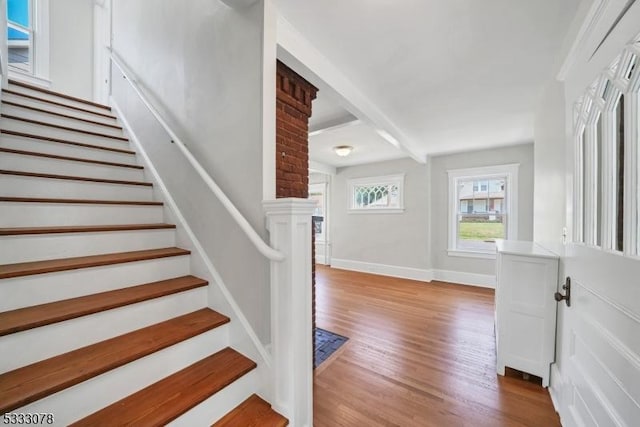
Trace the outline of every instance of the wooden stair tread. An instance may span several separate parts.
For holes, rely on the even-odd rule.
[[[7,119],[16,120],[25,122],[41,126],[45,126],[59,129],[69,131],[81,133],[95,136],[118,140],[125,142],[128,142],[128,138],[124,137],[100,133],[87,130],[70,127],[37,120],[30,119],[22,117],[1,113],[0,117]]]
[[[0,236],[30,235],[37,234],[77,233],[90,232],[105,232],[120,231],[143,230],[168,229],[173,229],[177,227],[173,224],[159,223],[149,223],[145,224],[128,224],[106,225],[61,226],[29,227],[20,227],[0,228]]]
[[[106,105],[87,100],[82,98],[75,97],[64,93],[54,91],[27,83],[12,79],[7,80],[11,84],[34,90],[51,95],[71,100],[111,111],[111,107]]]
[[[189,290],[199,287],[206,286],[208,282],[194,276],[185,276],[176,278],[159,281],[75,298],[8,311],[0,313],[0,336],[6,335],[22,331],[116,308]]]
[[[10,412],[25,405],[148,355],[215,328],[228,322],[228,318],[212,310],[206,308],[85,347],[26,366],[0,375],[0,413]]]
[[[79,142],[64,139],[45,136],[15,131],[4,129],[0,129],[0,133],[8,135],[40,140],[44,141],[53,142],[82,147],[87,148],[109,151],[125,154],[131,155],[135,155],[135,152],[131,150],[108,147],[98,145]]]
[[[92,114],[103,117],[113,119],[117,118],[111,114],[108,114],[79,107],[51,100],[45,98],[37,97],[32,95],[19,92],[8,89],[2,89],[2,93],[6,93],[12,95],[19,96],[41,102],[47,103],[61,107],[72,109],[74,110]]]
[[[158,206],[162,206],[164,202],[152,201],[132,201],[110,200],[84,199],[47,198],[12,197],[0,196],[0,202],[34,203],[46,203],[69,204],[100,204],[111,205]]]
[[[218,421],[211,426],[214,427],[283,427],[288,425],[288,421],[285,417],[273,410],[270,404],[254,394]]]
[[[125,168],[138,169],[142,170],[144,167],[140,165],[135,165],[104,161],[81,158],[76,157],[64,156],[38,152],[21,150],[8,148],[4,148],[0,147],[0,152],[22,155],[29,156],[49,158],[59,160],[63,160],[87,163],[109,166],[120,167]]]
[[[110,128],[122,130],[122,127],[118,125],[105,123],[97,121],[87,119],[58,112],[39,108],[10,101],[2,101],[3,104],[26,109],[43,113],[57,116],[80,121],[88,123],[93,125],[100,126],[110,127]]]
[[[126,185],[149,186],[153,186],[153,184],[149,182],[107,179],[76,176],[52,174],[18,171],[0,170],[0,174],[9,175],[31,177],[53,179],[68,180],[88,182],[105,183]]]
[[[153,426],[160,426],[165,425],[255,368],[256,363],[230,348],[226,348],[179,371],[73,424],[74,427],[89,426],[136,425]]]
[[[191,251],[175,247],[168,248],[123,252],[86,256],[37,261],[0,265],[0,279],[55,272],[109,265],[132,262],[177,256],[189,255]]]

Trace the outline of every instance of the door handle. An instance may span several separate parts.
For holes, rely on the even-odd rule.
[[[555,300],[558,302],[565,300],[566,306],[570,307],[571,285],[571,281],[570,277],[566,276],[565,284],[561,288],[566,291],[566,295],[562,295],[560,292],[556,292],[554,295]]]

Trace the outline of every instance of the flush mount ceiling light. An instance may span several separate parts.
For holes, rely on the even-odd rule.
[[[348,145],[339,145],[341,146],[337,146],[333,147],[333,149],[338,156],[345,157],[349,155],[353,150],[353,147]]]

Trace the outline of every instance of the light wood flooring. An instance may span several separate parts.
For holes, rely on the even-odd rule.
[[[314,427],[356,426],[448,427],[459,426],[530,426],[551,427],[561,425],[546,389],[517,375],[498,377],[495,372],[495,351],[493,321],[494,290],[436,282],[427,283],[347,271],[317,266],[317,326],[348,337],[349,341],[316,370],[314,389]]]

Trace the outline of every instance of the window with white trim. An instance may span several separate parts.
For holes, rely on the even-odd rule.
[[[352,179],[348,181],[348,199],[349,212],[354,213],[400,213],[404,211],[403,197],[404,185],[404,174],[393,175]]]
[[[49,0],[6,0],[8,59],[9,72],[22,75],[33,82],[39,84],[48,83],[49,71]]]
[[[448,171],[449,179],[449,232],[448,251],[449,255],[490,258],[495,257],[495,239],[517,239],[517,200],[518,164],[509,164],[486,167],[452,170]]]
[[[585,94],[579,98],[574,107],[575,178],[574,197],[574,242],[608,251],[634,256],[640,255],[640,186],[638,168],[640,161],[639,136],[640,120],[640,106],[638,101],[640,94],[640,68],[638,64],[640,53],[640,42],[636,41],[625,47],[623,52],[587,89]]]

